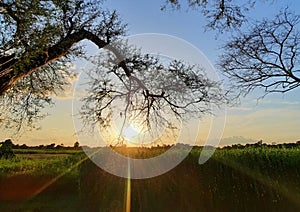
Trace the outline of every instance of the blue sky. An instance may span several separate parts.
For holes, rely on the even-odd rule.
[[[262,99],[258,100],[262,92],[258,90],[241,99],[241,104],[235,106],[227,110],[226,124],[224,129],[223,138],[221,145],[237,142],[254,142],[261,139],[267,142],[292,142],[300,140],[300,88],[285,94],[275,94],[269,95]],[[128,23],[128,35],[147,33],[160,33],[178,37],[190,43],[202,51],[212,64],[216,63],[218,56],[221,52],[219,48],[228,38],[228,34],[217,35],[216,32],[204,32],[205,20],[198,11],[184,7],[179,11],[174,11],[170,9],[161,12],[159,7],[163,4],[163,0],[144,1],[138,0],[123,1],[115,0],[105,2],[106,6],[117,10],[125,23]],[[57,144],[73,145],[76,139],[72,118],[72,107],[71,92],[64,97],[58,98],[56,106],[48,110],[51,115],[41,122],[42,130],[36,131],[26,132],[19,136],[14,136],[15,143],[26,143],[30,145],[46,144],[55,142]],[[297,14],[300,14],[300,6],[297,0],[291,1],[275,1],[272,3],[265,3],[261,0],[250,13],[252,19],[259,19],[263,17],[271,17],[287,5]],[[206,126],[199,132],[198,139],[199,143],[203,143],[205,140],[210,127]],[[8,138],[9,133],[4,133],[0,135],[0,139]]]

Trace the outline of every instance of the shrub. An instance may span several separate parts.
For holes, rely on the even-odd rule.
[[[15,154],[13,152],[13,148],[12,150],[13,145],[12,141],[9,139],[5,140],[5,141],[0,143],[0,160],[3,156],[3,158],[8,159],[15,157]]]

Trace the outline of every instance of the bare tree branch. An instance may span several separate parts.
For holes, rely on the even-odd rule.
[[[300,76],[297,74],[299,65],[299,58],[300,48],[299,44],[300,40],[300,33],[296,30],[300,20],[299,16],[292,13],[285,9],[278,14],[274,19],[266,19],[253,25],[253,27],[246,33],[241,33],[235,37],[223,47],[224,52],[220,58],[218,66],[221,71],[236,83],[233,87],[241,89],[244,94],[246,94],[254,89],[259,87],[264,88],[266,92],[286,92],[298,87],[300,84]]]
[[[241,27],[247,20],[246,15],[248,11],[254,7],[256,0],[251,0],[244,2],[245,1],[225,0],[214,0],[210,1],[204,0],[186,0],[188,7],[195,9],[200,11],[201,13],[207,20],[206,29],[211,30],[215,30],[221,33],[225,31],[235,30]],[[165,4],[160,9],[165,10],[170,4],[173,9],[180,9],[184,3],[182,1],[174,0],[165,0]]]
[[[87,92],[86,96],[82,100],[84,104],[81,109],[81,116],[86,124],[95,123],[100,120],[107,120],[107,115],[111,115],[112,113],[121,114],[126,111],[126,118],[135,120],[139,120],[150,129],[154,126],[166,126],[171,123],[167,120],[171,117],[187,119],[192,116],[198,116],[207,113],[211,113],[211,105],[220,105],[226,102],[226,98],[221,89],[219,83],[211,80],[205,75],[205,71],[200,67],[188,65],[183,62],[174,60],[166,64],[161,63],[158,58],[148,55],[143,55],[137,50],[122,43],[110,44],[114,47],[106,48],[118,53],[111,55],[111,51],[105,52],[94,58],[94,67],[89,70],[89,79]],[[113,108],[112,102],[117,102]],[[121,56],[122,63],[118,61]],[[99,109],[95,114],[95,108]],[[124,75],[124,65],[126,70]]]

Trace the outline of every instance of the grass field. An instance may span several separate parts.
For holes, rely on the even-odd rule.
[[[182,163],[172,170],[158,177],[147,179],[130,181],[131,193],[130,198],[131,211],[300,211],[300,148],[251,147],[245,148],[218,149],[210,160],[203,165],[197,164],[201,149],[197,147],[192,150],[189,155]],[[0,211],[125,211],[128,182],[127,179],[114,176],[97,167],[79,150],[69,151],[61,150],[43,151],[16,150],[17,157],[9,160],[0,160]],[[129,149],[131,156],[138,158],[148,157],[164,152],[165,148],[145,149]]]

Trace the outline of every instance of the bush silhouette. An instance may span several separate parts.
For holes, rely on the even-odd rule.
[[[15,154],[14,154],[12,149],[13,145],[12,141],[9,139],[5,140],[5,141],[0,143],[0,159],[3,158],[7,159],[15,157]]]

